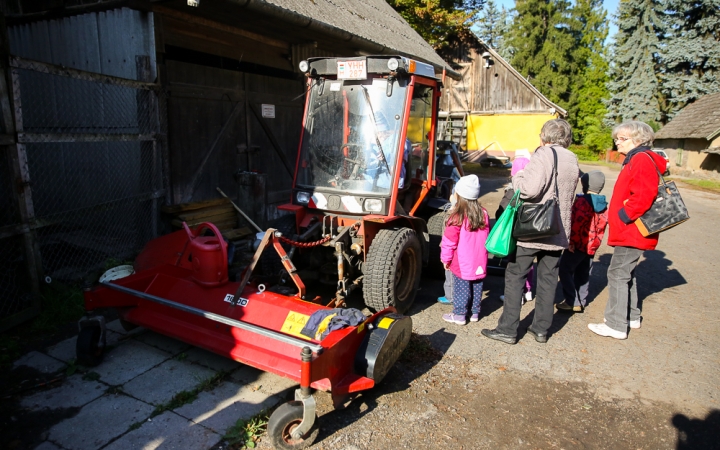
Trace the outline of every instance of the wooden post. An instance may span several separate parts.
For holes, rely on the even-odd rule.
[[[146,91],[138,90],[136,95],[137,103],[137,115],[139,134],[149,134],[157,132],[157,99],[155,91]],[[157,191],[156,181],[157,165],[157,149],[156,140],[140,142],[141,150],[141,164],[147,157],[151,158],[151,162],[149,166],[151,185],[151,191]],[[152,82],[152,73],[150,61],[150,57],[146,55],[136,55],[136,63],[137,81]],[[151,224],[150,239],[157,238],[158,232],[159,210],[157,197],[151,200],[151,209],[150,218]]]
[[[19,76],[17,69],[9,69],[9,43],[4,16],[0,14],[0,106],[5,133],[12,138],[13,143],[5,146],[5,152],[12,171],[14,192],[15,192],[21,226],[24,230],[23,237],[26,262],[32,296],[30,308],[20,312],[13,317],[3,320],[2,327],[8,328],[37,315],[40,311],[39,283],[43,276],[42,264],[34,230],[35,218],[26,149],[25,144],[17,144],[17,133],[22,131],[22,115]]]

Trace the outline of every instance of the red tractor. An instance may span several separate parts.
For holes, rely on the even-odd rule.
[[[277,208],[292,213],[278,218],[271,226],[279,231],[303,280],[317,280],[337,287],[335,304],[340,306],[351,291],[361,287],[366,305],[375,311],[392,306],[400,312],[406,311],[414,301],[423,266],[442,274],[438,246],[442,230],[441,215],[453,186],[452,172],[463,174],[455,146],[445,146],[437,152],[436,133],[438,105],[442,83],[430,65],[400,56],[369,56],[350,58],[312,58],[299,64],[307,79],[307,97],[291,202]],[[269,248],[263,256],[265,275],[287,275],[274,250]]]

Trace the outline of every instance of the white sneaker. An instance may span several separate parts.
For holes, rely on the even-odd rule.
[[[639,319],[635,321],[629,321],[629,327],[632,329],[639,329],[641,328],[641,324],[642,316],[641,319]],[[606,319],[603,319],[604,322],[606,322]]]
[[[588,324],[588,328],[595,333],[601,336],[610,337],[617,339],[627,339],[627,333],[623,332],[617,331],[609,327],[604,323],[598,324]]]
[[[529,302],[533,301],[532,292],[529,291],[524,294],[524,296],[525,302]]]

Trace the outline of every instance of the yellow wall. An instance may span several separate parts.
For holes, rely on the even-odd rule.
[[[472,115],[468,117],[467,130],[467,151],[486,150],[492,153],[502,150],[513,152],[518,149],[526,149],[532,152],[540,145],[539,137],[540,131],[544,123],[557,117],[555,114],[515,114],[499,115]]]
[[[408,121],[408,125],[407,138],[413,143],[417,143],[426,141],[426,137],[427,133],[431,128],[431,118],[414,117],[410,117]]]

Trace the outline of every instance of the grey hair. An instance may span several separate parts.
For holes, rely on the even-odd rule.
[[[636,121],[627,121],[614,127],[612,131],[612,140],[616,139],[617,135],[623,132],[631,139],[636,146],[652,146],[654,139],[654,132],[652,128],[644,122]]]
[[[570,124],[566,121],[562,119],[554,119],[546,122],[542,127],[540,137],[543,143],[556,144],[560,145],[563,147],[568,148],[572,141],[572,130]]]

